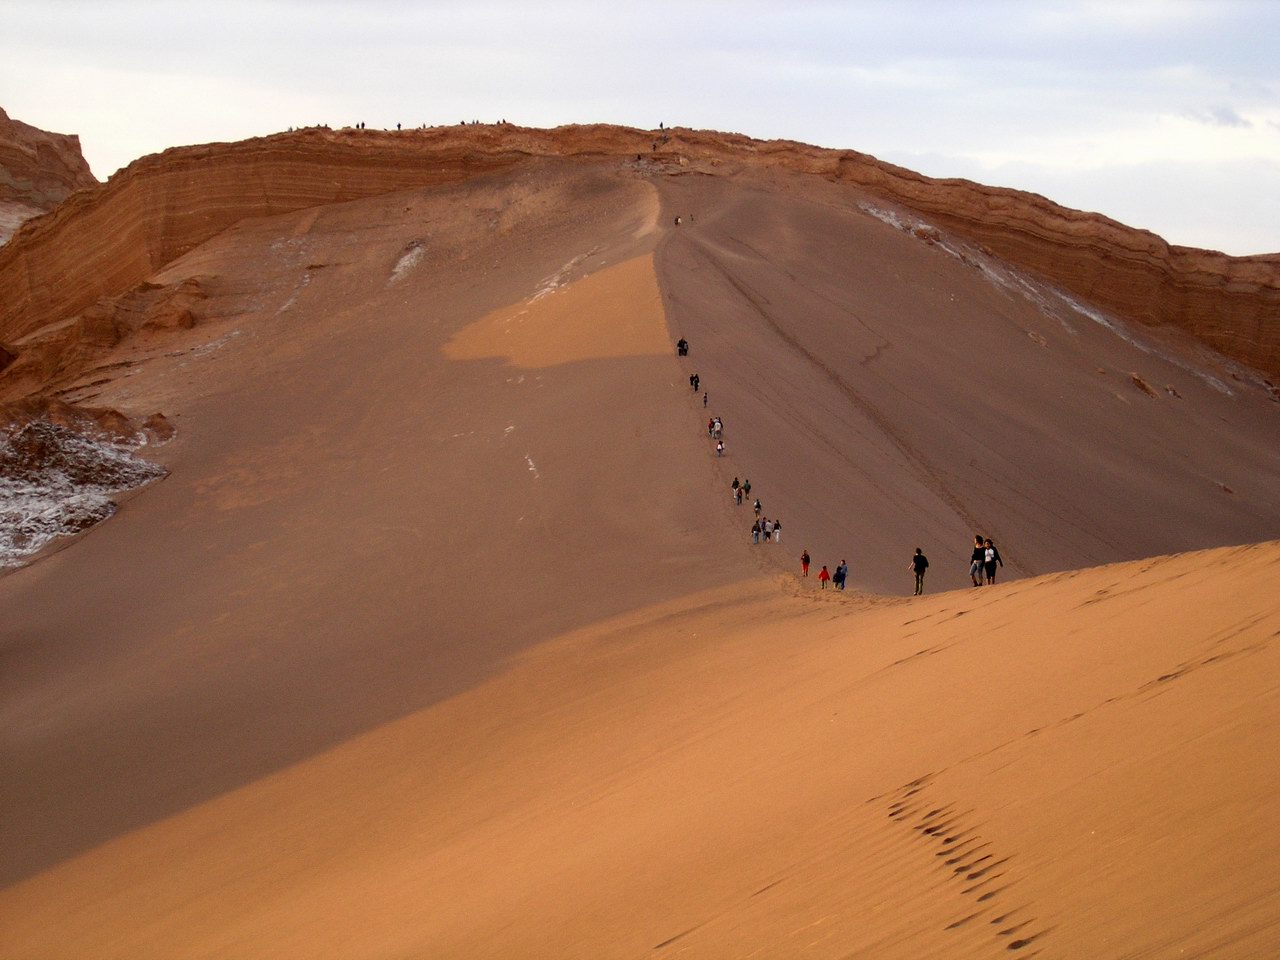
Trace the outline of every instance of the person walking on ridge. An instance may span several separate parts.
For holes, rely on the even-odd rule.
[[[759,544],[760,540],[761,526],[759,520],[755,520],[751,528],[752,544]]]
[[[987,586],[995,583],[997,565],[1003,566],[1003,561],[991,538],[986,538],[984,549],[984,569]]]
[[[802,576],[806,578],[808,577],[811,559],[806,547],[806,549],[802,552],[800,559],[802,568]]]
[[[776,543],[780,542],[781,526],[781,522],[775,519],[773,522],[774,526],[773,535],[773,542]]]
[[[716,453],[717,457],[723,457],[725,448],[724,442],[722,440],[717,442],[716,447]]]
[[[751,490],[751,485],[748,477],[747,479],[744,479],[742,487],[745,496],[749,498]]]
[[[971,557],[970,574],[973,586],[980,586],[982,581],[984,560],[984,537],[980,534],[975,534],[974,545]]]
[[[831,580],[831,576],[825,564],[821,568],[817,578],[820,584],[821,589],[825,590],[827,582]]]
[[[848,571],[847,562],[842,559],[841,563],[837,566],[833,580],[838,586],[841,591],[845,590]]]
[[[703,396],[703,406],[705,410],[708,405],[708,393],[704,391]]]
[[[761,515],[762,505],[760,499],[756,498],[753,505],[755,516],[758,517]]]
[[[908,567],[913,570],[915,575],[915,590],[914,595],[919,596],[923,594],[923,585],[925,572],[929,564],[928,558],[923,555],[921,548],[917,547],[914,555]]]

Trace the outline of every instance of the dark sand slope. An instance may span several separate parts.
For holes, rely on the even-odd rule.
[[[711,470],[689,420],[649,258],[656,204],[652,188],[633,180],[535,170],[462,189],[400,195],[243,224],[193,252],[163,276],[215,275],[229,319],[190,332],[200,347],[173,357],[172,343],[104,391],[102,403],[178,412],[179,439],[161,452],[173,474],[80,542],[0,580],[4,627],[0,733],[4,749],[3,875],[11,880],[123,831],[198,802],[475,683],[519,649],[620,611],[739,578],[755,569],[707,508]],[[449,358],[451,338],[507,303],[516,326],[563,300],[582,309],[574,337],[518,361]],[[503,357],[502,333],[471,333],[455,355]],[[545,295],[589,271],[588,303],[571,291]]]
[[[1149,328],[1128,332],[1144,350],[1039,289],[1036,301],[941,248],[863,212],[860,203],[888,209],[851,189],[798,177],[753,180],[745,175],[736,182],[692,175],[663,181],[664,221],[694,215],[659,247],[658,267],[672,330],[694,344],[690,361],[708,386],[714,412],[724,417],[730,460],[721,467],[725,484],[736,474],[750,477],[767,513],[784,519],[787,563],[807,545],[817,562],[850,561],[852,582],[876,591],[909,591],[906,563],[916,545],[934,560],[934,585],[967,584],[965,557],[975,531],[995,537],[1014,576],[1280,535],[1280,408],[1258,382],[1236,380],[1196,346],[1159,340]],[[1150,397],[1131,378],[1136,372],[1157,394]],[[963,249],[976,262],[993,263],[973,249]],[[745,540],[749,516],[738,523]]]
[[[75,858],[0,894],[0,915],[12,955],[26,957],[611,957],[864,956],[882,958],[1265,958],[1280,949],[1277,811],[1280,647],[1280,543],[1110,566],[912,601],[867,601],[782,591],[765,580],[653,607],[561,638],[526,655],[509,672],[306,761]]]

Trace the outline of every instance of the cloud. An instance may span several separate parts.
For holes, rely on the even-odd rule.
[[[1236,110],[1226,106],[1218,105],[1199,110],[1187,110],[1182,113],[1182,117],[1207,125],[1223,127],[1252,128],[1253,123],[1240,115]]]

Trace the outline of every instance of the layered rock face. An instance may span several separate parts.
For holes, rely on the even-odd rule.
[[[396,132],[308,130],[233,143],[173,149],[138,161],[100,187],[74,196],[50,216],[29,225],[0,251],[0,341],[11,341],[42,326],[77,315],[100,298],[129,291],[166,264],[241,219],[476,177],[542,155],[633,163],[642,172],[726,174],[751,168],[781,168],[853,184],[873,195],[907,206],[932,222],[1122,318],[1183,329],[1225,355],[1280,376],[1280,255],[1241,257],[1169,245],[1152,233],[1129,228],[1099,215],[1070,210],[1035,195],[963,181],[928,178],[855,152],[828,150],[785,141],[763,142],[732,134],[676,130],[655,141],[652,132],[611,126],[581,126],[538,131],[497,124]]]
[[[12,119],[0,108],[0,244],[4,244],[23,222],[51,209],[76,190],[98,184],[83,156],[77,136],[51,133]]]

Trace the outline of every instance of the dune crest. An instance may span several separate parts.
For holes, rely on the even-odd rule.
[[[1258,603],[1280,571],[1280,542],[1123,564],[906,603],[779,593],[774,583],[755,581],[654,606],[556,638],[486,684],[177,816],[109,843],[0,894],[0,910],[12,947],[31,958],[98,953],[106,942],[122,957],[215,956],[252,944],[255,953],[309,958],[341,942],[345,956],[631,956],[668,949],[690,957],[727,957],[754,950],[781,956],[947,957],[1185,955],[1256,959],[1276,950],[1280,883],[1271,867],[1280,847],[1270,828],[1280,784],[1271,757],[1280,710],[1270,678],[1279,664],[1280,606]]]

